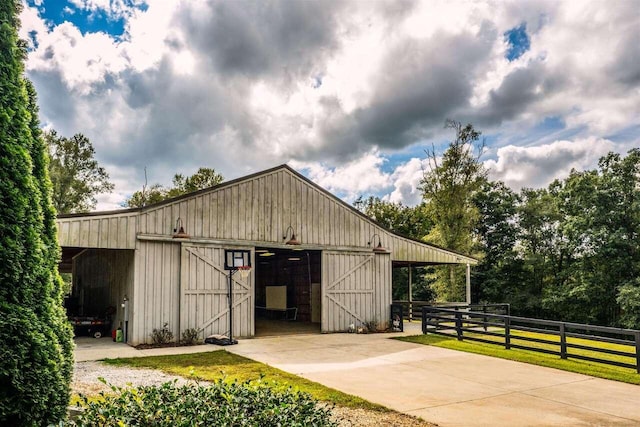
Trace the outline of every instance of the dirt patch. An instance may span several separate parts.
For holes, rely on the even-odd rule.
[[[405,427],[430,427],[438,425],[429,423],[421,419],[397,412],[388,412],[384,413],[376,411],[364,409],[358,409],[342,407],[334,407],[332,411],[332,418],[339,423],[340,427],[375,427],[382,426]]]

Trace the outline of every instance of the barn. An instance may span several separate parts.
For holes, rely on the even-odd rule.
[[[277,326],[283,331],[345,332],[351,325],[374,324],[384,328],[390,316],[392,268],[409,265],[458,264],[475,265],[474,258],[394,234],[288,166],[283,165],[142,208],[59,216],[57,221],[59,242],[62,248],[60,271],[72,273],[72,293],[75,313],[85,316],[108,316],[114,327],[121,325],[125,331],[126,341],[132,345],[149,342],[151,332],[166,325],[176,338],[186,329],[197,328],[203,336],[228,333],[231,319],[234,337],[252,337],[266,325]],[[232,248],[248,250],[252,268],[246,277],[237,273],[232,276],[233,292],[232,320],[229,315],[228,294],[229,272],[224,269],[224,253]]]

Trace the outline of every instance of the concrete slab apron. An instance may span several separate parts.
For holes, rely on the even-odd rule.
[[[386,334],[359,335],[347,334],[292,336],[243,340],[236,346],[226,347],[228,351],[245,356],[337,389],[444,426],[545,426],[640,425],[640,387],[516,362],[393,340]]]

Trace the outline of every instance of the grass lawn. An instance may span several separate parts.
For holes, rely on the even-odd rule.
[[[297,390],[308,393],[317,400],[328,402],[341,406],[353,408],[361,408],[383,412],[389,411],[387,408],[325,386],[241,356],[230,353],[224,350],[219,351],[191,354],[134,358],[107,359],[102,362],[110,365],[148,368],[161,370],[166,373],[199,380],[212,381],[222,378],[228,381],[260,381],[277,390],[284,390],[290,387]]]
[[[396,338],[398,340],[474,353],[543,366],[634,384],[640,384],[640,375],[633,369],[573,359],[564,360],[557,356],[527,350],[515,349],[506,350],[503,346],[470,341],[459,341],[454,337],[448,337],[432,334]],[[551,334],[533,333],[512,330],[511,343],[516,344],[522,344],[538,348],[545,348],[559,352],[559,345],[545,344],[518,340],[516,336],[534,337],[559,342],[559,337]],[[632,347],[592,341],[568,337],[566,342],[627,352],[633,351]],[[627,357],[598,353],[597,357],[629,363],[635,363],[634,359]],[[569,349],[569,354],[580,354],[595,357],[594,353],[586,350],[574,349]],[[498,337],[490,337],[478,334],[481,338],[494,340],[503,344],[502,340]],[[465,336],[474,334],[465,332]],[[491,330],[502,333],[502,330]]]

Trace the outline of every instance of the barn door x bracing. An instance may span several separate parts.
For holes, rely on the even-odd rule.
[[[181,263],[181,286],[180,329],[196,328],[202,330],[205,337],[214,334],[227,334],[229,326],[228,291],[228,271],[224,271],[224,248],[216,246],[197,246],[184,244],[182,248]],[[245,279],[241,279],[239,274],[233,275],[233,336],[253,336],[254,325],[253,320],[253,272]]]
[[[391,302],[391,263],[389,254],[375,254],[367,252],[355,252],[323,251],[322,264],[322,281],[323,285],[322,312],[322,332],[346,331],[351,324],[358,326],[366,322],[374,322],[381,327],[385,326],[389,316],[389,306]]]

